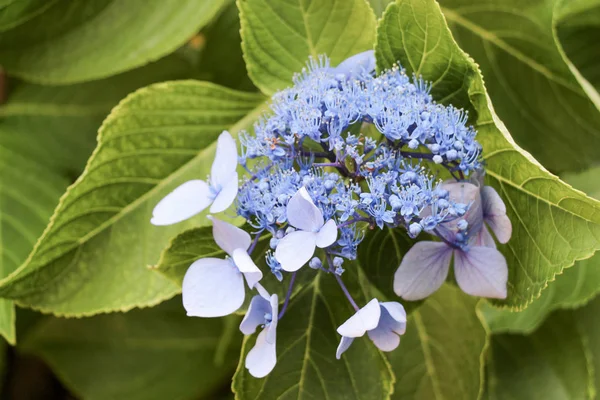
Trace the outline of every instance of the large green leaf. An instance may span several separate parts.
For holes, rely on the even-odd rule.
[[[597,44],[597,39],[600,34],[600,0],[562,0],[558,9],[559,14],[556,19],[556,27],[558,36],[561,44],[566,54],[572,62],[586,79],[598,90],[600,89],[600,50]]]
[[[46,226],[59,199],[70,182],[79,174],[94,146],[97,130],[102,120],[124,95],[139,87],[159,80],[183,76],[189,72],[189,65],[174,57],[170,57],[142,68],[107,79],[89,83],[57,87],[41,86],[12,81],[8,82],[13,86],[6,104],[0,106],[0,220],[0,277],[4,278],[23,263]],[[11,301],[0,300],[0,331],[10,342],[14,343],[14,313]]]
[[[577,262],[574,268],[566,269],[563,274],[556,276],[556,281],[549,284],[548,288],[542,292],[541,296],[521,312],[511,312],[511,310],[503,310],[493,307],[486,303],[482,303],[482,310],[492,332],[502,332],[529,333],[536,329],[543,321],[549,313],[556,309],[563,308],[576,308],[586,303],[600,292],[600,254],[596,254],[591,258]],[[598,179],[600,168],[594,168],[582,173],[565,175],[564,179],[575,187],[583,190],[591,196],[600,198],[600,183]]]
[[[436,400],[451,399],[477,399],[482,389],[483,375],[483,363],[488,340],[488,333],[476,314],[477,299],[462,293],[457,287],[446,284],[410,315],[407,324],[407,330],[401,341],[399,348],[389,354],[388,358],[396,376],[395,390],[392,399]]]
[[[285,315],[277,326],[277,364],[274,370],[266,377],[262,379],[253,378],[244,367],[245,356],[254,344],[255,337],[246,337],[243,344],[242,355],[232,386],[237,399],[339,399],[387,399],[393,390],[393,376],[384,356],[377,350],[367,337],[356,339],[340,360],[336,360],[335,355],[340,338],[335,329],[354,313],[333,277],[322,272],[304,269],[299,273],[315,275],[314,279],[299,292],[291,301]],[[353,265],[346,270],[343,277],[355,299],[365,300],[364,289],[364,281],[357,266]]]
[[[566,57],[557,39],[555,31],[557,0],[485,0],[474,3],[470,0],[440,0],[442,9],[458,42],[475,60],[482,70],[488,92],[500,117],[519,143],[551,170],[556,172],[585,168],[600,158],[595,150],[600,144],[600,97],[594,88],[589,85]]]
[[[47,316],[25,335],[20,350],[41,356],[52,368],[62,382],[81,398],[93,400],[114,399],[140,400],[165,399],[194,399],[211,393],[226,382],[235,368],[242,338],[238,330],[239,317],[207,319],[185,317],[180,297],[151,309],[135,310],[125,314],[117,313],[80,319],[63,319]]]
[[[213,142],[223,129],[237,130],[253,120],[261,112],[264,100],[261,95],[239,92],[202,82],[183,81],[156,84],[140,90],[129,96],[116,107],[102,125],[99,135],[99,143],[84,172],[62,198],[46,230],[26,263],[1,282],[0,295],[17,300],[21,305],[61,315],[83,315],[153,305],[179,292],[179,286],[146,267],[156,263],[162,249],[174,235],[196,224],[207,224],[206,217],[200,216],[187,222],[168,227],[153,227],[149,222],[153,206],[171,190],[188,179],[205,178],[211,165],[214,151]]]
[[[125,1],[107,0],[83,1],[59,0],[48,1],[25,0],[0,5],[0,57],[3,66],[9,73],[38,83],[55,84],[65,84],[92,80],[109,76],[141,66],[172,52],[187,40],[214,16],[224,3],[223,0],[132,0]]]
[[[276,0],[238,0],[241,18],[242,46],[249,74],[255,85],[265,94],[271,94],[290,85],[292,76],[303,69],[309,56],[327,55],[334,65],[352,55],[372,48],[375,38],[376,17],[366,0],[293,0],[284,2]]]
[[[539,295],[552,279],[577,260],[589,258],[600,246],[600,203],[575,190],[547,171],[529,154],[516,145],[502,122],[495,113],[476,65],[457,45],[447,27],[439,6],[432,0],[400,0],[388,7],[379,28],[376,52],[379,67],[389,67],[398,60],[411,73],[416,73],[433,83],[432,94],[438,101],[455,104],[470,111],[470,120],[478,131],[478,139],[483,146],[487,175],[487,183],[496,188],[506,204],[508,215],[513,225],[513,234],[509,244],[499,247],[506,257],[509,269],[508,298],[502,303],[513,308],[523,308]]]
[[[488,371],[488,395],[490,400],[501,400],[505,399],[522,400],[540,399],[549,400],[585,400],[593,398],[594,388],[590,355],[585,339],[577,328],[576,320],[570,311],[559,311],[551,316],[536,332],[529,336],[515,335],[500,335],[492,337],[491,356]]]

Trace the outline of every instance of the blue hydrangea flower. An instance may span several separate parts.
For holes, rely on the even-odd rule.
[[[276,331],[279,318],[278,315],[278,296],[274,294],[268,297],[264,297],[259,295],[253,297],[247,312],[240,325],[241,332],[246,335],[250,335],[254,333],[259,325],[264,329],[258,335],[255,345],[246,356],[245,365],[251,375],[257,378],[261,378],[269,374],[276,365]]]
[[[417,300],[425,298],[437,290],[446,279],[452,257],[454,255],[454,271],[457,283],[464,292],[476,296],[494,298],[505,298],[507,294],[506,287],[508,270],[505,258],[497,249],[494,241],[485,224],[490,225],[500,243],[506,243],[511,236],[512,228],[503,203],[494,189],[490,187],[481,188],[481,184],[476,178],[469,182],[446,182],[443,188],[449,192],[450,200],[469,203],[470,207],[464,216],[445,223],[439,227],[438,232],[441,242],[425,241],[417,242],[405,255],[394,277],[394,291],[406,300]]]
[[[404,335],[406,328],[406,313],[402,305],[396,302],[380,302],[374,298],[339,327],[337,331],[342,337],[335,356],[340,359],[342,354],[349,348],[355,338],[360,337],[367,333],[369,337],[378,348],[383,351],[392,351],[400,344],[400,335]]]
[[[302,187],[289,201],[286,208],[287,219],[292,227],[299,229],[295,231],[287,234],[284,238],[279,241],[275,253],[276,260],[281,264],[282,269],[289,272],[297,271],[311,259],[315,251],[316,247],[325,248],[333,244],[337,239],[337,227],[335,222],[332,218],[325,222],[321,211],[315,205],[305,187]]]
[[[238,175],[236,171],[238,161],[236,144],[229,132],[223,131],[218,139],[216,154],[212,165],[209,183],[202,180],[191,180],[184,183],[170,193],[155,206],[151,223],[155,225],[170,225],[187,219],[199,213],[210,206],[210,213],[222,212],[233,203],[238,191]]]
[[[216,244],[231,257],[227,259],[205,258],[195,261],[188,269],[183,279],[182,290],[183,304],[188,316],[213,317],[228,315],[236,311],[243,303],[245,296],[245,290],[243,280],[244,276],[250,289],[255,287],[262,278],[262,273],[249,256],[247,251],[251,244],[251,239],[249,234],[241,229],[213,217],[213,234]]]

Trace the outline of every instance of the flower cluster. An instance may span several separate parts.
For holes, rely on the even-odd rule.
[[[410,77],[398,66],[376,76],[373,51],[353,56],[334,68],[326,57],[310,60],[306,69],[294,77],[294,86],[276,93],[272,98],[271,111],[255,124],[252,132],[239,133],[241,153],[230,133],[224,131],[219,138],[210,177],[207,181],[192,180],[178,187],[155,207],[152,219],[154,225],[166,225],[182,221],[210,207],[211,214],[224,211],[234,204],[237,216],[243,217],[252,228],[252,235],[233,225],[212,217],[214,239],[227,255],[227,259],[203,258],[190,265],[183,282],[183,304],[190,316],[215,317],[233,313],[243,305],[247,286],[257,291],[240,326],[243,334],[253,334],[259,326],[263,328],[246,359],[246,366],[252,375],[263,378],[276,365],[276,329],[286,312],[297,273],[306,265],[304,273],[325,273],[334,277],[356,313],[337,329],[342,338],[336,355],[339,359],[355,338],[366,335],[382,350],[391,351],[397,347],[406,326],[406,314],[401,303],[372,300],[361,308],[352,297],[342,278],[345,269],[357,256],[357,249],[369,229],[404,229],[413,240],[425,233],[437,240],[418,241],[404,257],[393,279],[395,292],[406,300],[422,299],[437,290],[445,279],[453,256],[457,283],[468,294],[489,297],[506,298],[507,265],[486,226],[490,226],[500,243],[506,243],[512,233],[503,202],[493,188],[483,186],[480,144],[476,140],[476,131],[467,124],[467,114],[453,107],[437,104],[431,97],[429,84],[418,77]],[[278,297],[260,284],[264,272],[254,263],[258,257],[264,257],[271,273],[281,282],[285,273],[291,274],[289,287],[281,309]],[[263,254],[254,254],[258,240],[270,236],[270,248]],[[240,185],[237,172],[239,164],[247,174]],[[437,177],[443,174],[449,178],[446,182]]]

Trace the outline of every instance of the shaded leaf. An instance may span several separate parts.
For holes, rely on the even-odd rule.
[[[372,48],[375,38],[376,17],[366,0],[295,0],[284,2],[273,0],[238,0],[237,4],[240,10],[241,24],[242,46],[250,78],[262,92],[269,95],[290,85],[292,76],[304,68],[309,56],[316,57],[325,53],[335,65],[352,55]]]
[[[580,74],[565,56],[557,39],[555,32],[557,0],[532,0],[525,2],[518,0],[485,0],[474,3],[470,0],[440,0],[442,9],[460,46],[473,57],[482,70],[487,89],[498,115],[505,123],[519,144],[534,155],[545,166],[555,172],[585,168],[600,158],[595,149],[600,145],[600,97],[594,88],[580,79]]]
[[[513,235],[508,244],[499,247],[507,259],[509,269],[508,298],[500,303],[513,308],[523,308],[539,295],[550,280],[577,260],[589,258],[600,246],[600,203],[573,189],[543,168],[531,155],[516,145],[504,125],[495,113],[485,89],[482,78],[473,61],[458,47],[446,25],[439,6],[432,0],[400,0],[388,7],[379,28],[376,54],[379,68],[390,67],[397,60],[407,68],[408,73],[416,73],[433,83],[432,95],[439,101],[466,108],[478,133],[478,139],[483,146],[483,156],[486,163],[487,183],[495,187],[507,206],[507,213],[513,225]]]
[[[478,299],[467,295],[452,285],[444,284],[441,289],[428,298],[421,306],[410,315],[407,324],[407,331],[401,340],[399,348],[389,354],[388,358],[392,366],[396,379],[393,399],[477,399],[480,393],[483,380],[483,363],[488,340],[487,332],[476,314],[476,306]]]
[[[22,351],[39,355],[51,366],[61,381],[78,395],[86,399],[125,399],[130,400],[173,399],[194,399],[211,393],[226,381],[235,367],[241,336],[236,328],[241,319],[233,316],[220,319],[206,319],[186,317],[179,297],[151,309],[135,310],[125,314],[118,313],[79,319],[44,318],[23,338]]]
[[[44,1],[27,0],[19,2],[13,2],[0,6],[0,57],[3,67],[11,74],[37,83],[54,84],[65,84],[82,82],[106,77],[144,65],[174,51],[211,19],[224,4],[224,0],[131,0],[127,1],[103,0],[75,2],[68,0]]]
[[[502,399],[527,400],[534,399],[561,400],[565,399],[576,400],[593,398],[594,389],[593,372],[590,367],[589,352],[584,340],[577,328],[576,321],[570,311],[560,311],[555,313],[536,331],[531,336],[513,335],[508,334],[493,336],[489,369],[488,395],[490,400]]]

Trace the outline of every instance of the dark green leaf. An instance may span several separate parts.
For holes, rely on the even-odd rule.
[[[124,399],[131,400],[194,399],[209,394],[226,382],[235,367],[242,337],[238,330],[239,318],[232,316],[220,319],[206,319],[185,317],[180,297],[151,309],[135,310],[125,314],[118,313],[79,319],[62,319],[50,317],[41,320],[23,339],[22,350],[41,356],[53,369],[62,382],[82,398],[89,399]]]
[[[25,0],[0,5],[0,57],[3,67],[11,74],[34,82],[48,84],[62,84],[75,83],[103,78],[144,65],[170,53],[180,46],[210,20],[224,4],[224,0],[130,0],[126,1],[106,0],[83,1],[57,0],[51,1]]]
[[[555,26],[559,16],[555,14],[559,0],[483,0],[475,3],[471,0],[440,0],[442,10],[460,46],[473,57],[482,70],[487,89],[498,115],[505,123],[519,144],[541,161],[544,166],[555,172],[585,168],[600,159],[597,149],[600,145],[600,97],[594,88],[581,79],[580,74],[566,57],[557,39]]]
[[[464,294],[456,287],[446,284],[410,315],[407,324],[407,330],[401,341],[399,348],[389,354],[388,358],[396,376],[396,381],[393,399],[436,400],[477,399],[480,393],[483,380],[483,362],[488,341],[488,334],[476,314],[476,307],[478,299]]]

